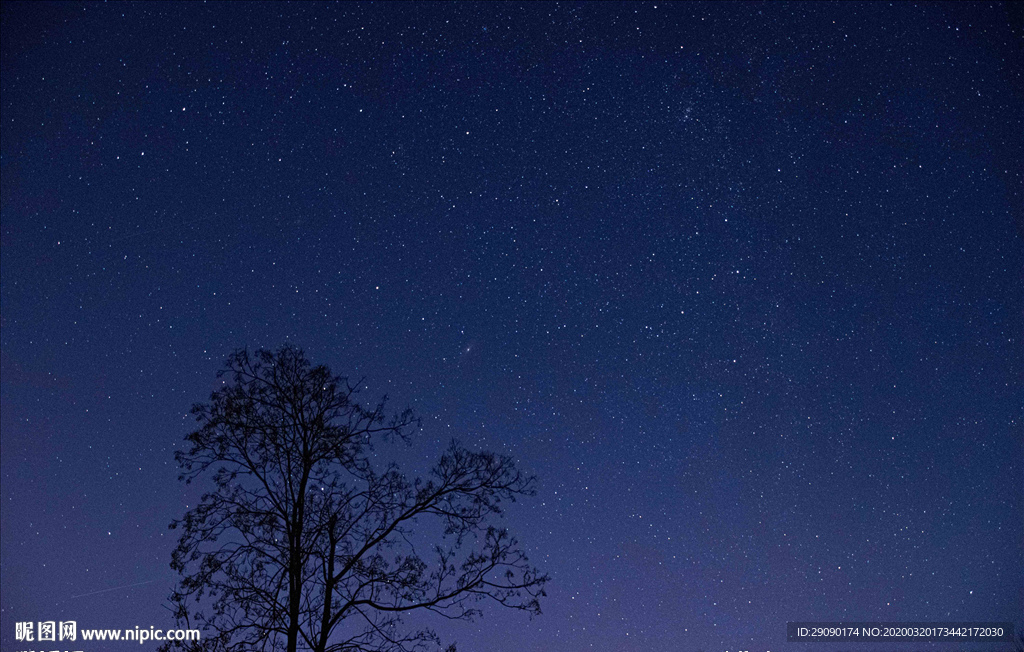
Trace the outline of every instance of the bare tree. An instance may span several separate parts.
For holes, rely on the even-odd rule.
[[[276,351],[235,352],[219,375],[228,378],[207,402],[192,407],[200,427],[185,438],[189,448],[176,454],[183,481],[212,480],[213,490],[171,527],[182,531],[171,562],[181,579],[170,599],[180,627],[200,628],[204,638],[194,650],[412,651],[441,646],[433,630],[403,627],[402,616],[409,612],[432,612],[449,619],[472,619],[486,601],[538,615],[547,577],[532,567],[513,536],[491,523],[506,501],[533,494],[533,478],[523,475],[509,457],[470,451],[453,441],[425,479],[408,480],[395,465],[378,463],[374,443],[392,437],[407,439],[420,426],[409,410],[387,419],[384,400],[369,410],[355,401],[358,388],[323,366],[313,366],[300,349],[285,346]]]

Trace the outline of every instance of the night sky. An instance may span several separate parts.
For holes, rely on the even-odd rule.
[[[80,627],[173,627],[166,600],[176,577],[168,565],[177,534],[167,529],[204,490],[179,484],[173,455],[195,424],[188,409],[218,385],[215,374],[231,350],[296,344],[333,371],[365,380],[368,403],[386,393],[395,409],[411,405],[425,423],[414,445],[390,450],[410,473],[423,472],[451,439],[512,455],[539,479],[537,496],[512,505],[504,521],[551,580],[540,618],[492,607],[474,624],[430,622],[465,651],[784,650],[786,621],[1024,621],[1024,246],[1024,57],[1021,7],[1003,3],[356,4],[53,4],[4,2],[2,12],[2,525],[0,646],[11,650],[17,620],[77,620]]]

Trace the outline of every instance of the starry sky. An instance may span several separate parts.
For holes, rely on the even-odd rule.
[[[15,621],[76,619],[81,627],[173,626],[164,604],[176,577],[168,566],[176,535],[167,528],[202,491],[178,484],[173,455],[193,425],[189,406],[207,398],[230,351],[294,343],[338,373],[365,379],[367,401],[387,393],[394,408],[411,406],[425,421],[415,444],[390,451],[411,473],[422,472],[449,440],[510,454],[539,479],[537,496],[511,507],[505,521],[552,580],[539,618],[490,609],[475,623],[432,623],[467,651],[783,650],[786,621],[1024,621],[1024,346],[1024,164],[1024,98],[1021,7],[1002,3],[285,4],[4,2],[2,13],[2,281],[1,644],[11,647]]]

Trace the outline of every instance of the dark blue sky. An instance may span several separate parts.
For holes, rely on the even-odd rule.
[[[396,408],[410,404],[425,420],[419,443],[395,453],[411,471],[424,468],[450,438],[513,455],[540,479],[538,497],[515,505],[505,519],[552,582],[539,619],[489,609],[480,622],[438,627],[468,650],[775,650],[784,648],[786,620],[1024,620],[1022,187],[1024,96],[1021,9],[1004,3],[286,4],[55,4],[4,2],[2,13],[2,395],[2,607],[0,641],[8,649],[18,620],[77,620],[80,627],[172,626],[163,604],[173,584],[170,523],[199,495],[177,483],[173,455],[190,429],[189,406],[207,398],[223,360],[234,349],[295,343],[337,372],[366,378],[368,400],[387,392]]]

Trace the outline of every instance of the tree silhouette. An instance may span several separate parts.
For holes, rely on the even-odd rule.
[[[214,488],[170,527],[182,530],[171,564],[181,577],[170,601],[179,627],[201,629],[204,638],[199,644],[169,643],[163,649],[271,651],[424,650],[441,645],[433,630],[403,627],[402,616],[408,612],[432,612],[450,619],[472,619],[486,601],[538,615],[547,577],[531,566],[514,538],[490,522],[501,513],[502,501],[533,494],[533,478],[521,474],[509,457],[468,450],[453,441],[425,479],[408,480],[395,465],[376,461],[374,444],[395,436],[407,440],[420,424],[409,411],[387,418],[384,399],[371,410],[356,403],[358,388],[323,366],[313,366],[300,349],[287,345],[276,351],[234,352],[218,376],[227,378],[207,402],[192,407],[200,427],[186,437],[188,448],[176,454],[183,481],[210,480]]]

